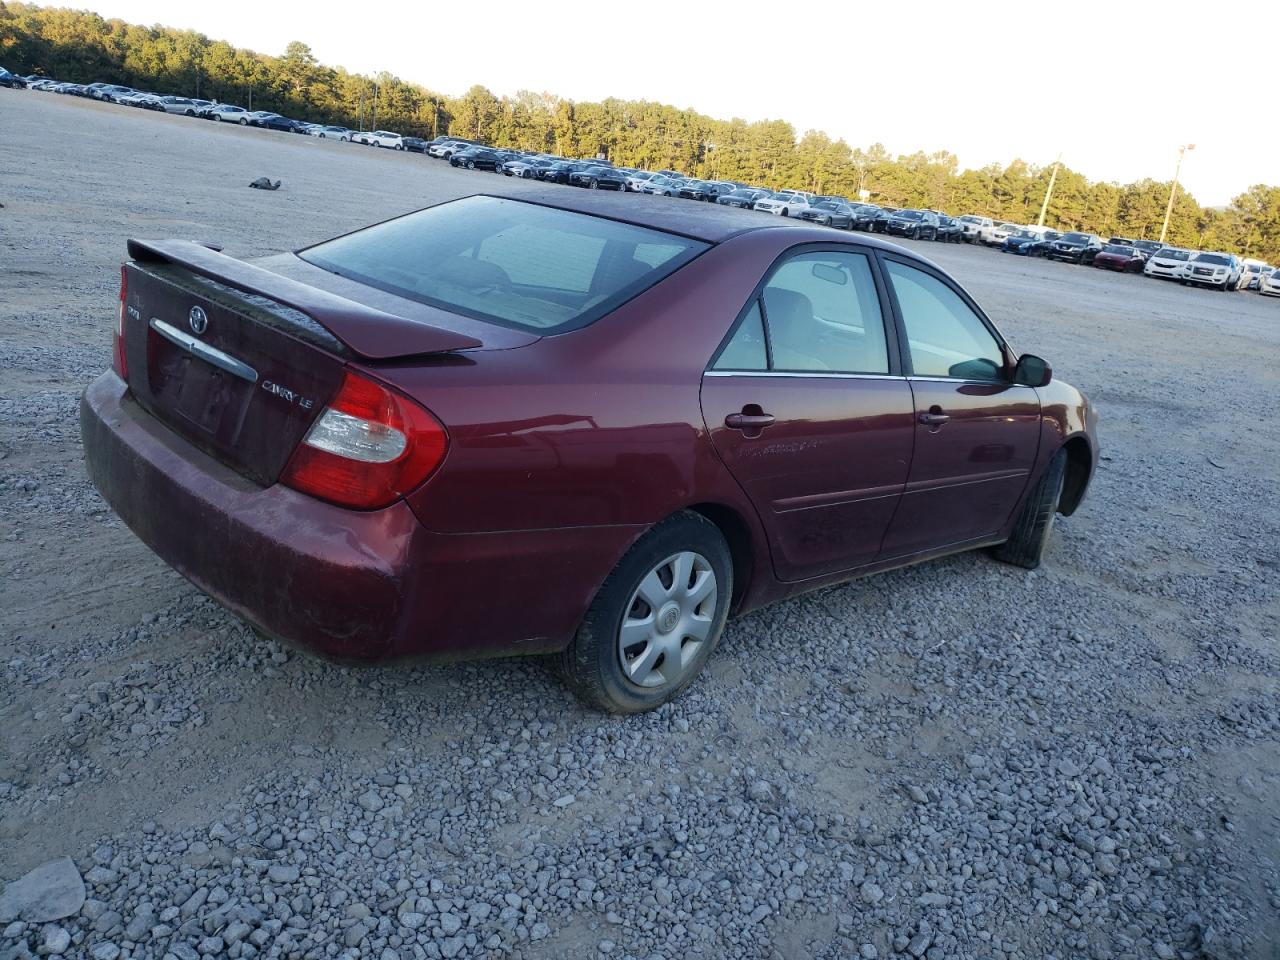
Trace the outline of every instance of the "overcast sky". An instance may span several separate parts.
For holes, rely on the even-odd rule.
[[[978,2],[808,3],[755,7],[750,2],[540,4],[529,0],[441,3],[382,1],[306,5],[305,13],[259,0],[87,0],[91,9],[132,22],[191,28],[260,52],[277,55],[295,38],[309,44],[320,61],[361,73],[386,70],[439,92],[458,95],[479,82],[501,96],[525,88],[578,100],[650,99],[724,118],[786,119],[801,133],[815,127],[858,147],[880,142],[893,154],[951,149],[968,168],[1017,158],[1048,165],[1060,151],[1065,163],[1096,180],[1170,179],[1181,143],[1197,144],[1183,165],[1182,182],[1203,205],[1222,205],[1255,182],[1280,183],[1280,128],[1270,118],[1275,115],[1273,73],[1276,9],[1260,2],[1207,5],[1166,1],[1100,5]]]

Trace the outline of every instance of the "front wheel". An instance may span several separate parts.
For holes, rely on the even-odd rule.
[[[475,164],[473,160],[468,160],[465,165],[467,170],[475,170]]]
[[[992,549],[993,556],[1001,561],[1033,570],[1040,565],[1050,534],[1064,484],[1066,463],[1066,450],[1059,450],[1054,456],[1037,485],[1029,494],[1008,541]]]
[[[587,703],[611,713],[636,713],[654,709],[677,696],[694,680],[711,655],[723,631],[732,594],[732,561],[725,538],[714,524],[697,513],[681,512],[658,524],[633,545],[602,585],[569,647],[559,656],[559,667],[568,685]]]
[[[589,182],[589,188],[594,190],[599,188],[599,182],[597,178],[591,178]]]

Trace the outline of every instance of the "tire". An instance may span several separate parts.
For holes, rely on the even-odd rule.
[[[599,189],[599,182],[597,178],[591,178],[588,185],[590,189],[597,190]]]
[[[184,110],[184,115],[188,117],[194,117],[195,113],[191,110],[186,110],[185,112]]]
[[[611,713],[626,714],[653,710],[679,695],[696,678],[711,655],[723,631],[732,594],[732,560],[726,540],[714,523],[697,514],[683,511],[659,523],[632,546],[603,583],[569,646],[558,657],[558,667],[567,686],[585,703]],[[693,575],[694,593],[711,578],[711,596],[668,600],[655,610],[640,594],[647,581],[660,597],[681,597],[673,577],[671,586],[666,585],[667,576],[675,573],[675,562],[683,562]],[[624,668],[623,623],[634,612],[635,657],[630,660],[645,683],[635,682]],[[648,651],[666,647],[688,652],[688,661],[669,678],[664,677],[667,653],[658,651],[651,664],[644,664]],[[644,621],[676,617],[676,626],[664,633]],[[689,624],[701,624],[704,636],[700,640],[683,632]]]
[[[1010,537],[1005,543],[991,549],[993,556],[1000,561],[1029,569],[1035,569],[1040,565],[1051,531],[1064,483],[1066,463],[1066,450],[1058,450],[1034,489],[1030,492],[1014,526]]]
[[[784,217],[789,217],[789,211],[786,207],[781,212],[781,216]]]
[[[241,118],[239,121],[240,125],[244,125],[247,126],[248,122],[247,118]]]
[[[914,227],[911,231],[909,235],[912,240],[917,241],[920,239],[920,231],[919,227]]]
[[[467,160],[465,164],[466,169],[471,170],[475,170],[475,164],[473,160]]]

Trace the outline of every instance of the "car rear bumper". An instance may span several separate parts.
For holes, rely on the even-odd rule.
[[[81,399],[80,416],[87,471],[106,501],[138,537],[193,584],[265,632],[295,646],[343,661],[371,661],[422,656],[457,658],[544,653],[565,647],[606,575],[643,528],[622,526],[454,535],[429,532],[404,500],[378,511],[354,511],[331,505],[278,484],[262,488],[192,446],[138,406],[116,374],[109,371],[90,384]]]

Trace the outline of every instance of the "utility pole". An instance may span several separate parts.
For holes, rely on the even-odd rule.
[[[1159,241],[1163,245],[1166,237],[1179,180],[1181,163],[1186,152],[1195,149],[1195,144],[1187,144],[1179,147],[1178,160],[1175,169],[1175,174],[1165,214]]]
[[[1051,176],[1041,208],[1037,225],[1043,228],[1048,206],[1056,180],[1056,176],[1061,162],[1061,153],[1059,153],[1052,170]]]

